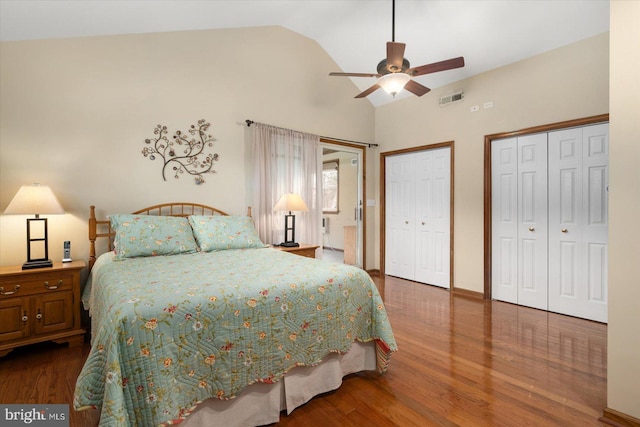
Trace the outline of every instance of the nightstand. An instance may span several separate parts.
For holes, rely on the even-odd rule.
[[[291,247],[273,246],[273,248],[283,251],[292,253],[297,255],[306,257],[315,258],[316,249],[320,246],[314,245],[300,244],[300,247]]]
[[[17,347],[49,340],[59,343],[68,342],[70,346],[82,344],[85,330],[81,328],[80,305],[80,274],[85,265],[85,261],[74,261],[67,263],[55,262],[52,267],[24,270],[19,266],[0,266],[0,357],[4,356]]]

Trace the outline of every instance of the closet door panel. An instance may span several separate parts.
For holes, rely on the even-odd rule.
[[[582,129],[576,128],[549,133],[549,303],[549,311],[570,314],[579,299],[579,290],[584,281],[584,275],[581,267],[584,258],[582,242],[583,202],[583,158]]]
[[[385,271],[388,274],[412,280],[414,279],[415,245],[416,237],[414,220],[415,216],[415,163],[413,158],[409,155],[388,156],[385,166],[387,175],[386,190],[386,231],[385,242],[387,248],[386,253]]]
[[[584,285],[581,295],[581,305],[583,314],[577,315],[601,322],[607,322],[608,318],[607,298],[608,290],[607,278],[608,274],[608,199],[609,125],[605,124],[583,127],[583,165],[585,177],[584,205],[585,217],[583,229],[584,261],[584,269],[587,281]]]
[[[549,137],[549,225],[549,310],[556,312],[603,322],[607,322],[607,253],[608,215],[607,196],[608,174],[608,124],[550,132]]]
[[[447,147],[431,151],[434,166],[433,175],[434,185],[433,206],[434,253],[434,285],[449,288],[451,280],[450,273],[450,250],[451,220],[450,216],[451,204],[450,198],[451,190],[451,184],[450,180],[451,172],[451,148]]]
[[[547,134],[535,134],[517,138],[518,160],[517,170],[518,183],[518,304],[541,309],[547,309],[547,232]]]
[[[517,195],[518,190],[517,175],[517,138],[510,138],[494,141],[491,148],[492,152],[492,298],[511,303],[518,303],[517,277],[518,273],[518,245],[517,238],[518,226]]]
[[[431,226],[433,215],[433,207],[431,202],[434,196],[435,191],[432,171],[433,169],[433,160],[429,152],[419,152],[413,154],[415,161],[415,168],[416,192],[415,197],[416,205],[415,228],[417,237],[415,250],[416,254],[415,277],[416,281],[424,283],[432,284],[435,259],[435,252],[434,231]]]
[[[423,237],[417,241],[416,252],[418,259],[416,265],[416,280],[420,282],[447,288],[450,286],[450,162],[450,148],[446,147],[416,153],[416,232]]]

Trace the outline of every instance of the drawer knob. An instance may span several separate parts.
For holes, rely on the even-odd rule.
[[[40,320],[39,321],[41,320],[43,316],[39,308],[38,311],[36,315],[36,319]]]
[[[15,285],[13,291],[4,291],[4,287],[0,287],[0,295],[11,295],[16,293],[20,289],[20,285]]]
[[[63,280],[58,280],[56,285],[50,285],[49,282],[44,282],[44,287],[49,290],[53,290],[58,289],[59,286],[63,284]]]
[[[28,321],[28,317],[26,311],[23,314],[23,315],[21,319],[23,323],[26,323]]]

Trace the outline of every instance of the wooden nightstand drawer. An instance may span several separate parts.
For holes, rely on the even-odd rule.
[[[73,286],[73,273],[59,273],[57,274],[44,274],[32,275],[29,277],[17,277],[7,280],[3,280],[0,286],[0,299],[4,298],[17,297],[40,294],[54,291],[71,290]]]

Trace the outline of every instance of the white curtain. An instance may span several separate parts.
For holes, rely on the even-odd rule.
[[[322,169],[319,136],[275,127],[255,122],[252,126],[252,146],[254,179],[252,212],[259,235],[264,243],[278,244],[284,241],[285,212],[272,211],[274,206],[283,194],[291,192],[300,195],[309,210],[305,212],[292,212],[295,216],[295,242],[318,245],[322,244],[321,226],[322,210],[322,194],[321,187]]]

